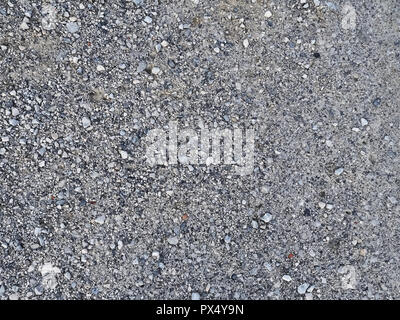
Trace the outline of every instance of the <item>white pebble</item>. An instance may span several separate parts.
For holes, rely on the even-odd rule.
[[[396,198],[392,196],[389,196],[388,199],[393,205],[396,205],[398,202]]]
[[[306,293],[305,296],[305,300],[313,300],[313,296],[312,293]]]
[[[343,168],[339,168],[335,170],[335,175],[340,176],[344,171],[344,169]]]
[[[284,275],[282,278],[282,280],[283,280],[287,282],[293,281],[292,280],[292,278],[288,275]]]
[[[84,128],[88,128],[91,124],[91,122],[89,118],[85,117],[83,117],[81,121]]]
[[[297,288],[298,293],[302,295],[306,293],[307,290],[310,285],[308,283],[304,283]]]
[[[20,29],[24,30],[28,30],[29,28],[29,24],[28,26],[29,19],[26,17],[24,17],[23,21],[20,25]]]
[[[172,245],[177,245],[179,241],[178,237],[174,236],[176,237],[171,237],[167,239],[168,243]]]
[[[75,22],[68,22],[66,25],[68,32],[72,33],[76,33],[79,29],[79,25]]]
[[[120,154],[122,159],[127,159],[128,157],[128,153],[125,151],[124,150],[120,150],[119,152]]]
[[[361,125],[363,126],[367,126],[368,125],[368,121],[364,118],[361,118]]]
[[[19,110],[17,108],[13,107],[12,110],[12,116],[16,117],[17,116],[20,114]]]
[[[104,225],[105,219],[106,219],[104,215],[102,215],[100,216],[95,219],[95,222],[102,225],[103,223]]]
[[[273,216],[269,213],[267,213],[261,217],[261,220],[265,222],[266,223],[268,223],[272,220]]]
[[[153,75],[154,74],[156,75],[160,73],[160,68],[156,67],[153,67],[151,71]]]
[[[191,299],[194,300],[200,300],[200,294],[196,292],[194,292],[193,294],[192,292]]]

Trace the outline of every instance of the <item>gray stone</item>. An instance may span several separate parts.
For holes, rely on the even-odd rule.
[[[167,239],[168,243],[172,245],[177,245],[179,241],[179,238],[175,236],[173,237],[171,237]]]
[[[88,128],[91,124],[91,122],[89,118],[85,117],[83,117],[81,121],[84,128]]]
[[[74,22],[68,22],[66,25],[67,30],[71,33],[75,33],[79,31],[79,27],[78,23]]]
[[[101,225],[105,223],[106,218],[105,215],[101,215],[97,217],[94,221],[99,224],[101,224]]]
[[[265,213],[261,218],[262,221],[266,223],[268,223],[272,220],[273,216],[269,213]]]
[[[143,61],[140,61],[137,68],[137,72],[139,73],[143,71],[147,68],[147,63]]]
[[[193,292],[191,296],[191,300],[200,300],[200,294],[196,292]]]
[[[298,293],[302,295],[304,295],[306,292],[310,285],[308,283],[304,283],[300,285],[297,289]]]

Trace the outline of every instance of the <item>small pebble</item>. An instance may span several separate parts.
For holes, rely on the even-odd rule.
[[[282,278],[282,280],[283,280],[287,282],[293,281],[292,280],[292,278],[288,275],[284,275]]]
[[[398,203],[397,199],[393,196],[389,196],[388,199],[391,203],[391,204],[396,205]]]
[[[298,293],[302,295],[306,293],[307,290],[310,285],[308,283],[304,283],[300,285],[297,289]]]
[[[171,237],[167,239],[168,243],[172,245],[177,245],[179,241],[178,237],[174,236],[175,237]]]
[[[380,98],[376,98],[373,102],[373,105],[377,107],[381,104],[381,99]]]
[[[147,68],[147,63],[143,61],[140,61],[137,68],[137,72],[139,73],[143,71]]]
[[[152,18],[148,16],[147,15],[144,19],[144,21],[148,24],[152,23]]]
[[[318,205],[321,209],[324,209],[326,206],[327,205],[323,202],[319,202]]]
[[[46,150],[46,148],[42,147],[42,148],[38,150],[38,153],[42,156],[45,154]]]
[[[106,218],[105,215],[100,215],[102,216],[98,216],[95,220],[95,222],[102,225],[103,224],[104,224]]]
[[[122,159],[127,159],[128,157],[128,153],[126,151],[120,150],[119,152],[121,156]]]
[[[19,115],[20,113],[18,109],[14,107],[12,109],[12,116],[15,117]]]
[[[68,32],[72,33],[76,33],[79,29],[79,25],[75,22],[68,22],[66,25],[66,27],[68,31]]]
[[[91,122],[89,118],[85,117],[83,117],[81,121],[82,124],[84,128],[88,128],[91,124]]]
[[[273,216],[269,213],[265,213],[267,214],[264,214],[261,218],[262,221],[266,223],[268,223],[272,220]]]
[[[23,30],[28,30],[29,28],[29,24],[28,26],[29,20],[27,17],[24,17],[23,21],[20,25],[20,29]]]
[[[335,170],[335,175],[340,176],[344,171],[344,169],[343,168],[339,168]]]
[[[19,121],[15,119],[10,119],[9,122],[9,124],[13,126],[17,126],[19,123]]]
[[[200,294],[196,292],[194,292],[193,294],[192,292],[191,299],[194,300],[200,300]]]
[[[306,293],[305,296],[305,300],[313,300],[313,296],[312,293]]]
[[[153,67],[151,71],[153,75],[154,74],[156,75],[160,73],[160,68],[156,67]]]

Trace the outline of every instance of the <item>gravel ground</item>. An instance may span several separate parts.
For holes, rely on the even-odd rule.
[[[400,299],[400,157],[400,4],[398,0],[345,1],[303,0],[189,0],[183,1],[133,0],[35,0],[0,0],[0,299],[384,299]],[[149,132],[154,129],[168,130],[170,121],[178,121],[179,127],[197,130],[199,121],[220,129],[245,128],[255,131],[253,170],[240,176],[231,164],[184,164],[151,166],[146,160]]]

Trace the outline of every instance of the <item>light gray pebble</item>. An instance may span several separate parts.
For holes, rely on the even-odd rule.
[[[9,295],[9,300],[19,300],[19,295],[16,293]]]
[[[72,33],[76,33],[79,29],[79,25],[75,22],[68,22],[66,25],[68,32]]]
[[[14,107],[12,109],[12,115],[13,117],[17,117],[20,113],[18,109]]]
[[[98,216],[95,220],[95,222],[102,225],[103,224],[104,224],[106,218],[105,215],[100,215],[102,216]]]
[[[42,295],[44,291],[43,286],[39,285],[40,286],[35,287],[34,291],[36,295]]]
[[[171,237],[167,239],[168,243],[172,245],[177,245],[179,241],[178,237],[176,236],[172,237]]]
[[[262,221],[266,223],[268,223],[272,220],[273,216],[269,213],[265,213],[267,214],[264,214],[261,218]]]
[[[84,128],[88,128],[91,124],[91,122],[89,118],[85,117],[83,117],[81,121]]]
[[[5,288],[2,284],[0,287],[0,296],[1,298],[4,294],[5,292]]]
[[[398,203],[397,199],[393,196],[389,196],[388,199],[393,205],[397,204]]]
[[[137,68],[137,72],[139,73],[143,71],[147,68],[147,63],[143,61],[140,61]]]
[[[19,123],[19,121],[15,119],[10,119],[9,122],[9,124],[13,126],[17,126]]]
[[[304,283],[300,285],[297,289],[298,293],[302,295],[305,294],[310,285],[308,283]]]
[[[335,175],[340,176],[344,171],[344,169],[343,168],[339,168],[335,170]]]
[[[200,300],[200,294],[196,292],[193,292],[191,296],[191,299],[194,300]]]
[[[44,154],[45,154],[46,150],[47,149],[43,147],[39,149],[38,152],[42,157]]]
[[[363,126],[367,126],[368,125],[368,121],[364,118],[361,118],[361,125]]]

